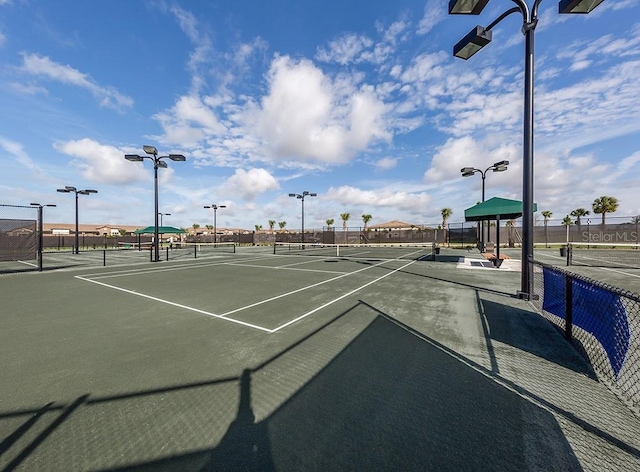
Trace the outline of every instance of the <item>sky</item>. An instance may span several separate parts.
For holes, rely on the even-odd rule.
[[[523,88],[524,46],[521,14],[511,14],[493,29],[493,41],[467,61],[452,57],[453,46],[476,25],[487,25],[514,4],[505,0],[492,0],[479,16],[447,15],[448,1],[386,0],[219,0],[212,2],[137,0],[0,0],[0,205],[57,204],[45,210],[45,223],[72,223],[75,218],[74,195],[55,192],[65,186],[98,190],[97,194],[79,196],[80,223],[152,226],[154,214],[154,172],[151,160],[135,163],[124,160],[124,154],[143,154],[142,145],[154,145],[161,156],[178,153],[186,155],[186,162],[167,161],[167,169],[159,169],[159,208],[165,225],[184,227],[213,224],[213,212],[204,205],[226,205],[216,213],[217,226],[250,229],[284,221],[288,230],[301,227],[302,203],[289,193],[316,192],[304,200],[305,229],[324,227],[331,218],[341,228],[341,214],[349,213],[348,227],[362,226],[362,214],[372,215],[369,226],[397,219],[411,224],[440,224],[444,207],[453,210],[448,222],[463,222],[465,209],[481,201],[482,179],[479,174],[462,179],[460,169],[469,166],[483,170],[502,159],[511,162],[506,172],[486,174],[485,195],[522,200]],[[640,215],[640,0],[606,0],[588,15],[558,15],[558,1],[542,1],[535,36],[534,200],[538,205],[535,221],[545,209],[560,219],[576,208],[591,210],[593,200],[603,195],[616,196],[620,204],[615,216]]]

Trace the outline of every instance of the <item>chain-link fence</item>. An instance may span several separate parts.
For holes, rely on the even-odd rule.
[[[600,380],[607,384],[619,397],[637,411],[640,411],[640,295],[534,260],[534,292],[533,303],[543,316],[565,333],[565,337],[590,361]]]
[[[10,272],[24,270],[32,270],[37,267],[38,253],[38,207],[30,206],[0,205],[0,272]]]

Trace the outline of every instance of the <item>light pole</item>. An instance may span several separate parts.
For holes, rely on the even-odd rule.
[[[39,203],[30,203],[30,205],[38,207],[38,230],[39,234],[38,249],[38,268],[41,272],[43,268],[43,250],[44,246],[43,231],[43,207],[55,207],[58,205],[52,204],[47,204],[43,205]]]
[[[485,200],[485,184],[486,174],[490,169],[494,172],[503,172],[507,170],[507,166],[509,165],[509,161],[503,160],[504,161],[497,162],[487,168],[483,172],[483,170],[471,167],[465,167],[461,169],[462,177],[468,177],[478,173],[481,175],[482,181],[482,202],[486,201]],[[485,246],[484,231],[484,220],[481,223],[481,233],[480,237],[481,243],[481,251],[484,251]]]
[[[79,229],[78,206],[78,195],[88,195],[94,193],[98,193],[97,190],[87,189],[83,190],[79,190],[75,187],[71,186],[66,186],[62,189],[57,189],[57,192],[66,193],[75,193],[75,234],[74,253],[79,255]]]
[[[171,216],[171,214],[169,213],[165,213],[159,212],[158,214],[160,218],[160,225],[162,228],[163,224],[163,216]]]
[[[293,193],[289,193],[289,197],[293,197],[301,200],[301,206],[302,210],[301,217],[301,241],[303,249],[304,247],[304,201],[306,196],[312,197],[316,197],[318,193],[313,193],[305,190],[300,194]]]
[[[149,155],[142,156],[135,154],[127,154],[124,156],[126,160],[133,162],[141,162],[145,159],[148,159],[152,161],[154,165],[154,200],[155,204],[154,219],[154,256],[153,261],[157,263],[160,259],[159,254],[159,245],[158,222],[159,213],[158,196],[158,168],[166,168],[167,164],[162,160],[167,158],[173,161],[182,162],[186,160],[185,156],[180,154],[170,154],[167,156],[159,156],[155,146],[145,145],[143,147],[144,152]]]
[[[219,205],[213,204],[209,206],[204,206],[205,209],[213,209],[213,213],[214,233],[214,246],[217,242],[217,220],[216,216],[217,212],[217,209],[222,208],[226,208],[226,205]]]
[[[507,10],[486,27],[477,26],[453,47],[454,56],[467,60],[492,40],[492,29],[505,18],[513,13],[521,12],[523,19],[522,31],[525,37],[524,86],[524,123],[523,156],[523,224],[521,288],[518,296],[529,300],[532,293],[533,267],[530,261],[533,257],[533,207],[534,203],[533,172],[533,111],[534,99],[533,95],[534,79],[534,34],[538,21],[538,9],[542,0],[535,0],[531,10],[525,0],[512,0],[517,6]],[[479,15],[489,0],[449,0],[449,14]],[[559,0],[559,13],[588,13],[600,4],[604,0]]]

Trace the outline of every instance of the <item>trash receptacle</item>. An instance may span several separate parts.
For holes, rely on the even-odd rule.
[[[560,246],[560,256],[562,257],[566,257],[567,253],[567,249],[566,246],[562,246],[561,248]]]
[[[435,249],[435,253],[436,255],[440,254],[440,247],[436,247]]]

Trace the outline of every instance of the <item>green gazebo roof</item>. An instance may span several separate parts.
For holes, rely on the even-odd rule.
[[[186,232],[182,229],[170,226],[158,226],[158,234],[179,234]],[[155,226],[148,226],[148,227],[136,230],[133,234],[155,234]]]
[[[465,221],[478,221],[495,219],[499,217],[501,219],[514,219],[522,216],[523,211],[522,208],[523,206],[522,201],[507,199],[498,197],[494,197],[465,210]],[[533,203],[533,212],[537,211],[537,204]]]

